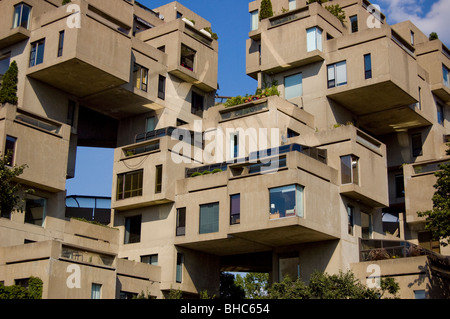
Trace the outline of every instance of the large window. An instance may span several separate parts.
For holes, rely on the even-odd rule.
[[[354,184],[358,185],[359,183],[359,158],[353,155],[349,155],[341,157],[341,183],[344,184]]]
[[[219,202],[213,203],[200,206],[200,218],[199,233],[204,234],[218,232],[219,230]]]
[[[230,198],[230,223],[231,225],[240,224],[240,194],[235,194],[237,195],[231,195]]]
[[[26,4],[22,3],[20,3],[14,7],[14,13],[13,24],[12,28],[15,28],[20,26],[29,29],[30,24],[31,8],[31,7]]]
[[[132,172],[118,175],[117,186],[117,200],[125,199],[142,195],[143,187],[143,169],[138,171]]]
[[[136,243],[140,242],[141,236],[141,228],[142,218],[141,214],[136,216],[130,217],[125,218],[125,229],[124,244],[129,244]]]
[[[194,67],[196,51],[190,48],[183,44],[181,44],[181,54],[180,65],[186,68],[191,71],[194,71]]]
[[[323,51],[322,38],[322,31],[321,29],[317,27],[313,27],[306,30],[307,32],[307,52],[312,52],[310,51],[318,50]]]
[[[43,63],[45,47],[45,39],[41,39],[41,40],[35,42],[31,44],[30,62],[29,65],[30,67]]]
[[[302,78],[302,72],[297,74],[285,77],[284,81],[285,87],[285,99],[290,99],[298,97],[303,95]]]
[[[141,90],[147,92],[148,86],[148,69],[145,68],[137,64],[134,64],[133,75],[133,84],[136,88]]]
[[[47,199],[40,197],[32,195],[28,195],[25,202],[25,223],[31,224],[39,226],[43,226],[44,221],[46,216]]]
[[[269,218],[272,219],[297,216],[300,217],[304,217],[304,204],[303,199],[304,187],[297,185],[291,185],[282,187],[273,188],[269,190],[270,196],[270,211]]]
[[[346,85],[347,83],[347,72],[346,61],[341,61],[343,62],[335,63],[337,64],[328,65],[327,69],[328,71],[328,88],[332,88],[337,86]]]
[[[257,10],[250,12],[251,16],[251,31],[257,30],[259,26],[259,11]]]
[[[372,69],[371,54],[367,54],[365,55],[364,56],[364,63],[365,75],[365,79],[369,79],[372,78]]]
[[[450,81],[449,74],[450,72],[448,68],[444,65],[443,66],[443,79],[444,85],[450,88]]]
[[[184,236],[186,231],[186,208],[178,208],[177,211],[176,231],[176,236]]]

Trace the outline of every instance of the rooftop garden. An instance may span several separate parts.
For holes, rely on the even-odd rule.
[[[273,80],[271,84],[269,84],[264,77],[263,88],[257,88],[255,94],[250,95],[249,93],[244,96],[240,96],[240,95],[230,98],[224,103],[225,107],[230,107],[242,104],[248,103],[264,98],[275,95],[277,96],[281,95],[278,89],[278,82]]]

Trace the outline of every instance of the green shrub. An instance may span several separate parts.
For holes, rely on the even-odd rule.
[[[8,69],[5,73],[2,80],[2,85],[0,91],[0,104],[7,103],[14,104],[12,105],[17,105],[18,101],[17,93],[18,73],[18,67],[16,61],[12,61]]]
[[[211,172],[214,174],[222,172],[222,170],[220,169],[215,169]]]
[[[272,17],[273,15],[273,10],[271,0],[262,0],[261,3],[260,13],[259,16],[259,20],[261,20]]]

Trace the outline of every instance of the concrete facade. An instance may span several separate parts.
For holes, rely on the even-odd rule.
[[[306,279],[316,270],[334,273],[351,269],[364,281],[369,275],[367,265],[380,264],[382,277],[394,277],[401,281],[401,298],[448,296],[446,291],[434,289],[435,278],[445,273],[432,266],[428,254],[406,258],[368,261],[361,258],[365,241],[411,243],[447,256],[449,251],[425,239],[424,222],[415,212],[431,208],[436,164],[450,160],[444,155],[449,133],[450,91],[442,70],[450,68],[449,50],[438,40],[431,41],[410,22],[389,26],[381,14],[370,28],[367,0],[336,0],[348,17],[342,23],[323,6],[296,1],[295,8],[286,0],[272,0],[275,15],[256,24],[247,39],[247,75],[257,80],[258,88],[274,84],[280,93],[235,106],[213,105],[217,86],[218,43],[205,31],[211,24],[176,1],[152,10],[134,1],[114,0],[114,5],[106,6],[101,1],[76,0],[63,7],[56,1],[0,1],[1,12],[12,12],[24,4],[32,8],[28,23],[16,27],[12,17],[0,23],[0,57],[19,63],[18,106],[6,104],[0,108],[0,151],[14,148],[14,164],[30,166],[17,181],[37,190],[26,202],[25,210],[1,215],[0,281],[8,285],[32,275],[44,280],[44,298],[91,298],[128,298],[143,292],[152,297],[164,298],[171,289],[180,289],[187,298],[204,291],[218,296],[220,271],[252,271],[269,273],[272,283],[287,275]],[[111,222],[105,228],[65,217],[65,179],[73,177],[77,145],[115,148],[111,202]],[[387,234],[382,224],[386,212],[400,218],[394,234]],[[80,288],[69,288],[74,281],[72,265],[81,270]],[[254,15],[261,5],[259,0],[249,3],[249,13]],[[405,270],[428,266],[429,272],[411,271],[404,278]],[[420,285],[411,290],[409,282],[427,277]]]

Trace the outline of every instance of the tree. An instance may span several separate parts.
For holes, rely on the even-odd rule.
[[[14,182],[15,178],[21,175],[28,166],[26,164],[19,166],[10,167],[12,153],[8,152],[5,157],[0,156],[0,212],[1,216],[9,218],[11,212],[15,209],[23,210],[22,204],[23,200],[19,194],[23,189],[22,185]],[[29,189],[24,191],[27,193],[31,193],[33,190]]]
[[[272,17],[273,15],[273,10],[271,0],[262,0],[261,3],[260,13],[259,16],[259,20],[261,20]]]
[[[240,286],[236,285],[234,275],[230,273],[221,273],[220,276],[220,299],[231,300],[235,300],[244,299],[245,297],[245,291]]]
[[[430,41],[439,39],[438,34],[436,32],[432,32],[431,34],[430,32],[429,39]]]
[[[325,6],[325,7],[329,12],[335,16],[343,23],[346,17],[345,12],[339,4],[337,4],[335,5]]]
[[[21,287],[16,285],[10,286],[5,286],[2,284],[0,284],[0,299],[42,299],[43,283],[41,279],[36,277],[30,277],[28,281],[28,288]]]
[[[269,277],[267,273],[248,273],[243,277],[237,274],[235,281],[236,285],[244,290],[246,299],[258,299],[265,298],[267,294],[267,291],[269,287]]]
[[[17,106],[18,100],[17,94],[18,74],[18,67],[16,61],[12,61],[8,69],[5,73],[3,77],[0,92],[0,104],[9,103]]]
[[[450,242],[450,162],[439,165],[440,170],[434,173],[437,178],[437,183],[433,186],[436,190],[432,199],[433,205],[433,209],[425,212],[418,212],[418,217],[426,217],[426,221],[425,228],[431,231],[434,238],[440,240],[442,246],[447,246]],[[450,156],[450,144],[446,144],[449,146],[446,152]]]

